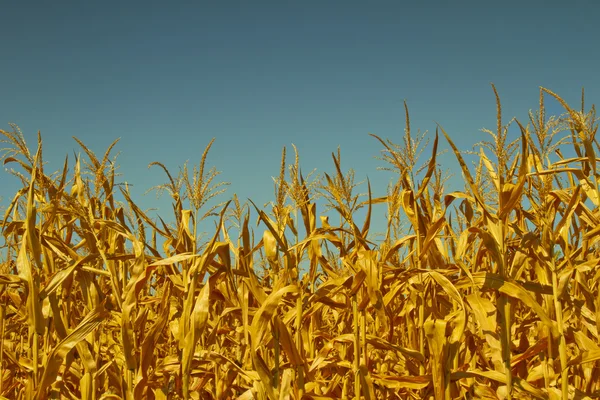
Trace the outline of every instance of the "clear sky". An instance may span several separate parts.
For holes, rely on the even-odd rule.
[[[158,207],[160,214],[170,216],[170,201],[141,193],[165,180],[160,170],[146,168],[151,161],[161,161],[174,171],[187,160],[196,164],[210,138],[217,137],[207,162],[222,171],[221,179],[232,183],[228,191],[262,204],[273,199],[272,176],[277,176],[282,146],[298,146],[304,173],[316,167],[319,172],[333,172],[331,153],[341,146],[343,168],[354,168],[358,179],[370,178],[377,195],[383,195],[389,177],[376,169],[381,146],[367,134],[371,132],[400,143],[404,125],[403,99],[408,101],[413,128],[434,132],[437,120],[464,150],[485,136],[478,130],[495,127],[495,104],[490,82],[495,83],[503,102],[506,121],[514,115],[526,123],[527,111],[537,106],[539,86],[546,86],[577,106],[583,86],[590,104],[600,100],[598,16],[600,3],[593,1],[410,2],[402,1],[217,1],[5,1],[1,6],[0,126],[8,131],[10,121],[19,125],[32,146],[40,129],[45,142],[45,157],[53,170],[61,167],[66,154],[81,151],[71,137],[75,135],[100,155],[115,138],[119,138],[121,180],[134,184],[133,193],[143,207]],[[4,172],[0,177],[0,193],[4,206],[14,193],[16,180]],[[449,153],[441,161],[452,165]]]

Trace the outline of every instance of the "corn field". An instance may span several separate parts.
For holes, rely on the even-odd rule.
[[[395,175],[385,193],[373,195],[369,182],[361,195],[352,169],[344,170],[340,151],[332,154],[332,174],[302,176],[298,152],[289,166],[284,148],[273,201],[261,207],[250,201],[242,204],[236,195],[222,203],[227,183],[217,181],[219,171],[205,166],[212,141],[207,146],[198,165],[189,170],[186,164],[174,175],[159,161],[149,165],[167,181],[153,189],[172,198],[173,215],[153,218],[135,203],[126,185],[117,184],[112,152],[115,141],[100,158],[77,139],[83,154],[65,162],[62,170],[46,174],[39,133],[36,153],[31,152],[18,127],[2,133],[4,163],[23,185],[8,203],[2,221],[3,250],[0,271],[0,397],[6,399],[436,399],[591,399],[600,397],[600,267],[600,199],[596,155],[598,147],[595,109],[573,108],[552,91],[540,89],[539,110],[529,113],[529,121],[503,124],[500,99],[495,88],[498,126],[469,152],[460,151],[440,125],[430,146],[426,135],[413,134],[406,105],[406,127],[400,144],[371,135],[382,147],[380,162]],[[447,191],[447,176],[438,163],[442,144],[447,142],[465,186],[459,191]],[[546,117],[544,100],[559,101],[565,114]],[[374,235],[373,220],[385,221],[384,232]],[[509,125],[519,134],[509,136]]]

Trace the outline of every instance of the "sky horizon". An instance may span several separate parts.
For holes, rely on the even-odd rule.
[[[191,166],[198,164],[205,146],[216,137],[206,164],[221,171],[220,179],[231,183],[223,200],[237,193],[241,200],[252,199],[260,206],[274,198],[272,177],[278,174],[282,147],[287,149],[288,163],[293,162],[293,144],[297,146],[304,175],[316,167],[318,173],[334,171],[331,155],[340,145],[343,169],[355,169],[357,182],[369,178],[377,197],[384,195],[389,176],[375,169],[385,164],[375,159],[382,147],[369,133],[401,143],[404,127],[404,100],[408,104],[413,132],[428,130],[431,142],[438,122],[462,151],[487,138],[479,129],[496,129],[495,97],[489,83],[494,83],[502,101],[504,123],[515,117],[526,124],[528,110],[537,108],[540,85],[549,88],[578,109],[582,86],[586,92],[586,105],[600,100],[600,81],[597,76],[598,53],[595,49],[598,3],[583,0],[570,3],[554,1],[506,2],[493,6],[474,3],[401,6],[401,2],[313,2],[291,3],[261,2],[179,3],[175,5],[155,1],[86,3],[73,1],[57,4],[12,2],[2,8],[5,33],[0,39],[5,58],[0,65],[2,95],[0,99],[0,129],[10,130],[9,122],[20,126],[33,152],[38,129],[44,141],[44,156],[50,170],[59,170],[68,154],[72,171],[74,152],[84,154],[72,137],[77,136],[100,157],[116,138],[121,138],[116,148],[122,181],[132,183],[131,192],[142,208],[156,207],[160,216],[171,215],[170,199],[142,193],[166,180],[159,168],[146,169],[150,162],[161,161],[174,173],[188,159]],[[19,186],[17,179],[4,172],[1,176],[0,205],[7,206]],[[453,165],[454,156],[449,152],[440,158],[441,165]],[[562,113],[556,102],[548,101],[548,114]],[[450,185],[462,185],[458,170]],[[439,145],[448,148],[442,136]]]

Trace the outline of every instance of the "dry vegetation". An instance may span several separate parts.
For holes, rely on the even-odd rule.
[[[114,142],[101,159],[79,142],[86,156],[53,175],[45,175],[40,137],[36,154],[30,153],[19,130],[1,131],[5,144],[3,163],[15,165],[23,185],[6,209],[1,228],[5,243],[0,281],[1,396],[12,399],[49,398],[94,399],[254,399],[409,399],[500,398],[579,399],[600,397],[600,350],[598,332],[600,326],[599,257],[600,219],[595,110],[572,109],[550,90],[540,90],[540,106],[526,126],[515,121],[521,136],[511,142],[498,99],[498,124],[489,141],[476,145],[477,162],[472,170],[440,126],[461,167],[466,189],[447,194],[436,157],[439,152],[437,132],[423,169],[417,166],[425,138],[411,134],[409,120],[401,145],[375,137],[384,147],[381,158],[397,177],[383,197],[359,197],[353,171],[344,172],[339,152],[333,155],[334,172],[313,180],[302,177],[297,156],[289,167],[284,152],[273,203],[264,210],[236,199],[210,207],[225,187],[216,182],[217,170],[205,168],[209,143],[198,166],[191,171],[185,165],[175,177],[160,162],[151,165],[166,172],[167,183],[158,187],[173,199],[173,224],[151,218],[132,201],[126,186],[115,185],[115,164],[110,155]],[[375,243],[370,231],[373,211],[385,215],[386,231]],[[560,119],[545,117],[544,98],[558,99],[566,111]],[[317,209],[317,198],[336,216],[334,221]],[[203,242],[198,231],[215,227]],[[359,208],[366,217],[356,220]]]

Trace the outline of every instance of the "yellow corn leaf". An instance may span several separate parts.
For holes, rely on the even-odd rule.
[[[518,283],[505,280],[498,276],[494,276],[493,279],[487,279],[483,287],[496,289],[509,296],[520,300],[534,311],[543,323],[551,330],[552,334],[556,337],[558,336],[557,324],[550,318],[548,316],[540,304],[522,287]]]
[[[317,355],[315,357],[308,370],[311,373],[316,370],[324,363],[332,349],[333,349],[333,342],[329,341],[327,341],[319,351]]]
[[[465,254],[467,248],[469,244],[469,240],[472,235],[472,233],[467,230],[465,230],[460,234],[458,242],[456,249],[456,259],[461,260],[462,260]]]
[[[402,238],[396,241],[387,252],[385,256],[383,257],[382,262],[384,263],[388,261],[404,244],[416,238],[416,235],[407,235]]]
[[[465,200],[469,205],[474,204],[476,203],[475,199],[471,196],[466,193],[460,192],[452,192],[444,196],[444,204],[447,209],[449,206],[455,199],[460,198],[465,199]]]
[[[267,227],[276,241],[279,246],[281,251],[287,254],[288,248],[286,242],[285,235],[280,235],[278,231],[271,220],[264,211],[261,210],[250,200],[256,210],[259,215],[259,217]]]
[[[302,359],[290,332],[288,328],[281,320],[281,319],[275,316],[274,319],[276,328],[279,332],[279,340],[282,348],[284,352],[287,356],[291,365],[294,366],[303,365]]]
[[[482,240],[486,248],[489,252],[493,260],[500,265],[502,263],[502,259],[500,254],[499,243],[494,237],[490,232],[492,232],[496,232],[489,225],[490,231],[488,232],[483,230],[476,227],[472,227],[467,230],[470,232],[477,233]],[[494,222],[490,221],[490,225]],[[501,273],[500,271],[497,272]]]
[[[360,250],[358,254],[357,266],[365,273],[366,286],[370,301],[371,304],[377,308],[381,307],[378,301],[381,294],[379,288],[380,284],[378,278],[379,276],[376,258],[376,252],[372,251],[368,251]]]
[[[531,368],[527,371],[528,374],[526,380],[529,382],[533,382],[544,379],[544,374],[543,370],[544,366],[542,363]]]
[[[554,234],[556,238],[560,237],[565,243],[569,243],[568,237],[568,233],[572,223],[572,219],[575,212],[576,208],[580,201],[579,195],[581,190],[581,185],[578,185],[575,189],[573,194],[561,219],[554,229]]]
[[[140,370],[143,377],[147,378],[152,359],[156,345],[167,323],[169,312],[169,302],[163,301],[156,319],[145,336],[141,346],[141,355]],[[167,283],[163,292],[163,297],[167,299],[170,297],[171,291],[171,286]]]
[[[503,362],[501,346],[497,330],[496,314],[497,312],[495,305],[489,300],[480,296],[478,293],[473,293],[467,296],[467,300],[475,317],[475,320],[479,325],[481,332],[484,336],[486,341],[490,348],[491,352],[491,359],[495,367],[500,369]]]
[[[55,380],[58,374],[59,370],[67,355],[80,341],[84,340],[86,336],[95,330],[104,320],[109,315],[102,305],[88,314],[73,331],[56,345],[49,354],[47,360],[42,378],[37,389],[38,399]]]
[[[425,335],[429,346],[431,359],[430,362],[432,373],[434,393],[436,400],[445,400],[446,383],[446,336],[445,336],[447,320],[437,320],[429,320],[425,321],[424,326]]]
[[[252,400],[256,399],[256,394],[252,387],[251,389],[250,389],[247,390],[238,397],[237,400]]]
[[[238,364],[238,363],[227,357],[222,354],[212,351],[208,351],[202,350],[201,353],[205,358],[213,361],[220,364],[227,363],[244,379],[249,382],[257,381],[260,380],[260,376],[254,371],[250,371],[242,369]]]
[[[442,217],[437,220],[432,224],[430,226],[427,230],[425,240],[424,238],[423,244],[421,249],[421,253],[420,258],[424,258],[430,246],[436,238],[439,232],[443,227],[446,222],[446,218],[442,216]]]
[[[6,274],[0,274],[0,284],[5,285],[9,285],[13,284],[16,285],[20,285],[24,283],[19,276]]]
[[[186,253],[181,253],[171,257],[156,261],[148,265],[150,267],[158,266],[162,266],[176,264],[180,262],[187,261],[191,259],[195,259],[200,257],[200,255],[189,252],[184,252]]]
[[[412,358],[422,363],[425,362],[425,357],[419,351],[410,349],[390,343],[384,339],[374,335],[367,334],[366,338],[366,342],[371,345],[375,348],[385,350],[391,350],[396,351],[407,357]],[[338,340],[344,335],[343,335],[335,339]]]
[[[192,324],[185,337],[185,344],[182,350],[182,374],[189,374],[191,370],[192,361],[196,349],[196,345],[201,335],[206,327],[209,315],[209,301],[210,295],[214,287],[215,282],[219,277],[218,275],[214,275],[209,278],[207,283],[201,288],[200,292],[196,298],[192,312],[190,324]]]
[[[292,386],[293,372],[291,369],[287,369],[283,372],[281,386],[279,392],[279,400],[288,400],[292,399]]]
[[[27,254],[27,246],[25,240],[21,244],[16,263],[20,280],[25,281],[28,290],[27,303],[27,319],[30,327],[39,335],[44,335],[45,327],[44,317],[42,313],[42,303],[39,299],[39,277],[34,271]],[[28,235],[27,230],[24,235]]]
[[[504,373],[497,371],[490,371],[492,370],[484,371],[479,370],[475,369],[470,370],[450,372],[450,377],[452,380],[456,380],[464,378],[473,377],[479,377],[488,379],[493,380],[497,382],[506,384],[506,376]]]
[[[288,293],[297,293],[299,288],[295,285],[290,285],[280,289],[276,292],[269,295],[256,313],[252,321],[251,328],[252,345],[258,347],[264,338],[265,333],[274,314],[279,305],[281,298]]]
[[[147,279],[147,274],[145,260],[145,255],[143,249],[144,245],[132,236],[133,247],[135,255],[135,260],[130,269],[131,276],[127,284],[125,292],[125,298],[122,307],[122,328],[121,332],[123,351],[128,370],[137,370],[137,359],[135,355],[135,347],[134,330],[132,322],[133,316],[132,312],[137,303],[137,297],[143,285]]]
[[[600,351],[598,350],[591,350],[593,351],[588,351],[584,353],[581,357],[578,357],[573,360],[574,365],[597,361],[600,360]],[[569,362],[569,365],[571,365],[571,362]]]
[[[360,367],[360,373],[359,375],[361,380],[361,384],[363,395],[366,400],[376,400],[376,398],[374,389],[373,382],[366,367],[362,364]]]
[[[454,319],[454,328],[449,338],[449,344],[453,345],[462,342],[467,320],[466,308],[460,294],[454,285],[443,275],[435,271],[431,271],[426,273],[433,278],[455,302],[458,303],[461,309]]]
[[[254,316],[250,329],[252,358],[255,370],[257,371],[261,379],[261,386],[267,395],[272,400],[276,400],[277,396],[271,385],[271,372],[258,352],[258,347],[261,346],[266,331],[271,324],[271,320],[278,307],[283,296],[289,293],[297,293],[299,288],[295,285],[290,285],[280,289],[268,296]]]
[[[514,366],[520,362],[539,355],[543,351],[547,349],[548,343],[548,337],[543,337],[538,342],[531,346],[524,352],[515,356],[511,360],[511,365]]]
[[[495,187],[496,191],[500,191],[500,184],[498,176],[491,162],[484,152],[483,148],[480,148],[480,151],[479,156],[488,171],[489,176],[491,180]]]
[[[581,174],[581,170],[577,168],[558,168],[554,169],[551,169],[538,171],[526,174],[528,175],[526,176],[535,176],[552,175],[561,172],[569,172],[577,174]]]
[[[600,206],[600,195],[598,189],[594,184],[590,183],[588,179],[584,178],[579,181],[582,188],[585,192],[588,197],[589,198],[590,198],[595,206],[598,207]]]
[[[97,257],[94,255],[86,255],[88,256],[81,257],[69,267],[61,270],[54,274],[50,281],[44,287],[40,292],[39,295],[42,300],[59,288],[62,283],[68,278],[71,277],[74,271],[83,264],[88,262]]]
[[[418,390],[423,389],[430,385],[432,381],[431,375],[421,376],[408,376],[386,375],[372,374],[373,382],[378,385],[385,387],[389,389],[416,389]]]
[[[362,284],[366,279],[366,272],[362,269],[358,271],[358,272],[354,277],[351,288],[349,294],[351,296],[355,296],[358,291],[362,285]]]

